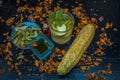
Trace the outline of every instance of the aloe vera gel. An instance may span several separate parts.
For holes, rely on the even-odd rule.
[[[71,38],[72,33],[74,25],[74,18],[70,13],[66,13],[66,15],[63,11],[63,9],[62,9],[58,10],[58,11],[54,13],[50,13],[49,16],[49,26],[51,34],[51,36],[54,42],[58,43],[59,44],[64,44],[68,42]]]

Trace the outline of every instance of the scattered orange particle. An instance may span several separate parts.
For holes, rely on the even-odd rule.
[[[43,21],[43,18],[40,17],[39,20],[42,21]],[[43,24],[44,24],[44,22],[40,22]]]
[[[12,24],[11,29],[14,29],[15,26],[13,25]]]
[[[95,53],[99,53],[103,51],[102,50],[98,48],[95,50]]]
[[[33,47],[37,46],[36,42],[34,42],[30,45]]]
[[[105,45],[106,45],[106,43],[104,39],[100,39],[100,42]]]
[[[12,48],[12,46],[11,42],[8,42],[7,45],[8,48]]]
[[[100,58],[96,58],[96,62],[97,61],[101,62],[103,60]]]
[[[65,55],[66,51],[64,50],[61,51],[62,55]]]
[[[20,4],[20,0],[16,0],[17,6]]]
[[[88,20],[86,19],[81,19],[81,22],[84,24],[88,24]]]
[[[19,77],[22,73],[20,72],[18,72]]]
[[[92,56],[88,56],[88,62],[91,62],[92,60]]]
[[[9,66],[12,65],[12,64],[9,60],[7,63]]]
[[[107,68],[106,70],[98,70],[97,73],[100,74],[101,73],[105,75],[112,74],[112,70],[110,69],[111,65],[111,63],[108,63]]]
[[[108,21],[105,26],[105,30],[106,29],[112,28],[113,24],[112,23],[108,23]]]
[[[91,18],[91,22],[95,23],[96,21],[97,23],[97,19],[93,17]]]
[[[23,6],[18,7],[17,12],[20,13],[25,11],[29,8],[28,7],[27,5]]]
[[[9,32],[5,32],[7,33],[3,33],[3,36],[8,36],[9,34]]]
[[[101,62],[95,61],[94,64],[96,66],[98,66],[100,63]]]
[[[45,18],[46,16],[46,14],[42,14],[42,17]]]
[[[107,68],[109,71],[111,67],[111,63],[110,62],[107,66]]]
[[[34,63],[37,68],[39,65],[39,61],[37,60],[35,60],[35,63]]]
[[[94,25],[95,29],[98,29],[98,25]]]
[[[20,60],[19,60],[18,64],[21,65],[22,65],[23,61],[22,63],[22,59]]]
[[[2,68],[0,68],[0,74],[5,72],[6,71]]]
[[[36,7],[35,9],[37,13],[40,13],[42,11],[42,7]]]
[[[8,52],[9,50],[9,48],[8,47],[4,47],[6,48],[2,51],[4,52]]]
[[[86,25],[84,23],[78,23],[78,28],[82,28]]]
[[[11,17],[6,20],[6,25],[8,26],[14,22],[15,17]]]
[[[36,19],[40,18],[40,16],[36,15],[33,17]]]
[[[29,60],[25,58],[24,59],[25,62],[29,62]]]
[[[55,12],[61,8],[58,6],[56,7],[54,7],[54,12]]]
[[[0,52],[2,52],[2,48],[0,48]],[[0,56],[2,55],[1,53]]]
[[[56,53],[61,53],[61,51],[57,46],[55,49]]]
[[[68,10],[70,9],[66,8],[64,9],[64,13],[68,13]]]
[[[0,17],[0,18],[0,22],[2,22],[2,24],[5,20],[1,18],[3,17]]]
[[[8,60],[10,61],[14,61],[13,60],[10,56]]]

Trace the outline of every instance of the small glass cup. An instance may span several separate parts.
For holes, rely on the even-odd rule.
[[[65,31],[59,31],[53,28],[51,23],[50,20],[49,18],[48,20],[48,24],[50,29],[51,35],[51,39],[52,37],[53,41],[59,44],[64,44],[68,42],[71,38],[74,25],[74,18],[72,14],[68,12],[69,13],[64,13],[63,15],[67,17],[71,22],[71,25],[69,25],[69,29],[68,29]],[[66,27],[68,27],[67,25]]]

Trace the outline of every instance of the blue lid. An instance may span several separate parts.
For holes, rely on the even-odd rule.
[[[35,55],[38,59],[42,60],[49,56],[52,52],[54,48],[54,44],[47,38],[46,35],[43,34],[38,35],[37,37],[30,42],[30,41],[28,45],[29,45],[29,49],[31,49],[31,50]],[[44,47],[43,45],[38,45],[38,48],[37,47],[35,48],[35,47],[33,47],[31,45],[33,42],[36,42],[37,43],[38,42],[38,43],[42,41],[42,43],[41,44],[47,45],[48,47],[46,49],[44,49],[44,51],[40,50],[41,49]],[[42,40],[40,41],[40,40]],[[39,49],[39,50],[38,49]]]

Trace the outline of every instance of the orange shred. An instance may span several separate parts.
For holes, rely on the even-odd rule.
[[[65,8],[64,11],[64,13],[68,13],[69,9],[67,8]]]
[[[8,59],[9,61],[13,61],[13,60],[10,56]]]
[[[61,51],[61,52],[63,56],[65,55],[66,51],[64,50]]]
[[[34,57],[34,54],[31,54],[32,57]]]
[[[34,18],[37,19],[41,17],[39,15],[35,15]]]
[[[101,63],[102,59],[100,58],[96,58],[96,61],[100,61]]]
[[[46,16],[46,14],[42,14],[42,17],[45,18]]]
[[[61,8],[58,6],[56,7],[54,7],[54,12],[55,12]]]
[[[26,5],[18,7],[17,12],[20,13],[25,11],[29,8],[27,7],[29,6]]]
[[[6,20],[6,24],[7,26],[11,25],[14,21],[15,17],[11,17]]]
[[[8,42],[7,45],[8,48],[12,48],[12,46],[11,42]]]
[[[35,60],[35,63],[34,63],[37,68],[39,65],[39,61],[37,60]]]
[[[113,24],[112,23],[108,23],[108,21],[105,26],[105,30],[106,29],[112,28]]]
[[[107,68],[109,71],[111,67],[111,63],[110,62],[107,66]]]
[[[98,66],[100,63],[101,62],[95,61],[94,64],[96,66]]]
[[[19,77],[21,75],[23,74],[20,72],[18,72]]]
[[[85,24],[88,24],[89,23],[88,20],[83,18],[82,20],[81,18],[81,22]]]
[[[61,51],[57,46],[55,49],[56,53],[61,53]]]
[[[7,45],[3,51],[4,52],[9,52],[9,47],[8,49]]]
[[[37,46],[37,44],[38,43],[34,42],[30,45],[33,47]]]
[[[92,56],[88,56],[88,62],[91,62],[92,60]]]
[[[40,13],[42,11],[42,7],[38,7],[38,5],[35,9],[37,13]]]
[[[17,6],[20,4],[20,0],[16,0]]]
[[[0,16],[0,22],[2,22],[2,24],[5,20],[1,18],[3,17]]]
[[[11,29],[14,29],[15,26],[13,25],[12,24]]]
[[[97,19],[93,17],[92,16],[91,21],[92,23],[96,23],[97,21]]]
[[[100,39],[100,43],[104,44],[105,46],[106,44],[106,43],[104,39]]]
[[[10,67],[12,64],[9,60],[7,63]]]
[[[9,34],[9,32],[5,32],[7,33],[3,33],[3,36],[8,36]]]
[[[6,71],[2,68],[0,68],[0,74],[5,72]]]

